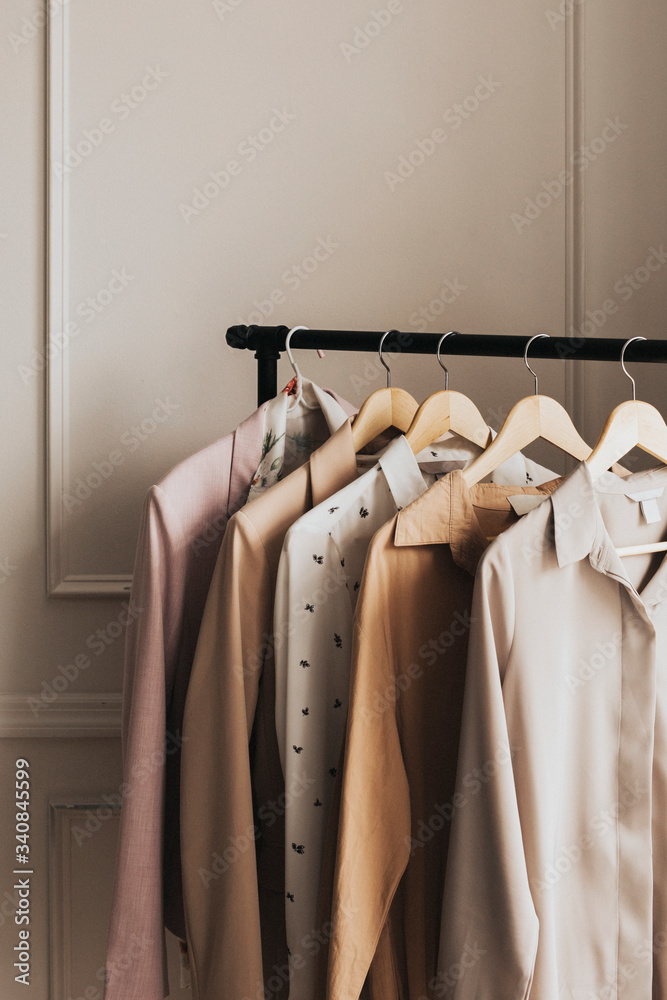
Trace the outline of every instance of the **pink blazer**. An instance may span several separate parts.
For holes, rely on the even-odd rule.
[[[180,754],[185,697],[204,608],[220,545],[229,516],[245,504],[250,484],[261,460],[265,403],[230,434],[179,464],[148,491],[144,505],[135,562],[131,599],[136,619],[127,632],[123,694],[122,745],[124,778],[117,863],[108,942],[105,1000],[160,1000],[169,993],[164,927],[185,939],[179,842]],[[330,392],[348,415],[356,412],[352,405]]]

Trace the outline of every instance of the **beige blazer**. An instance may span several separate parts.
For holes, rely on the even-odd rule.
[[[295,519],[356,478],[356,463],[349,420],[311,456],[307,463],[233,516],[228,525],[213,576],[202,623],[185,705],[181,790],[181,828],[184,900],[193,992],[195,1000],[238,1000],[263,996],[287,997],[288,981],[284,907],[284,797],[308,794],[306,787],[284,788],[276,737],[273,620],[275,581],[284,536]]]

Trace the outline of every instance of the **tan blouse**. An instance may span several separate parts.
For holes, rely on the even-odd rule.
[[[327,995],[332,1000],[358,998],[369,969],[370,995],[377,1000],[436,997],[432,984],[436,977],[442,895],[451,819],[456,806],[455,778],[474,572],[488,540],[518,520],[507,496],[548,494],[558,485],[555,481],[538,488],[481,484],[468,491],[459,471],[440,480],[375,534],[368,553],[355,620],[352,674],[341,797],[333,816],[339,827],[333,889],[324,878],[320,915],[331,914],[330,926],[323,922],[323,936],[329,940]],[[319,957],[321,975],[327,967],[325,947]]]

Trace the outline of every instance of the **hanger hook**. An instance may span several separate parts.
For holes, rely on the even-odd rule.
[[[528,363],[527,357],[529,348],[533,341],[540,338],[549,337],[547,334],[536,334],[529,339],[524,350],[524,362],[527,368],[534,378],[535,382],[535,395],[538,395],[538,376]]]
[[[632,384],[632,398],[633,402],[636,401],[636,390],[635,379],[630,375],[625,366],[624,359],[626,349],[633,341],[644,341],[648,338],[641,336],[637,336],[627,340],[624,344],[621,353],[621,366],[625,375],[629,378]]]
[[[396,329],[392,329],[383,334],[380,343],[378,352],[380,361],[387,372],[387,388],[391,388],[391,372],[389,367],[383,357],[383,345],[386,338],[391,334],[396,334],[400,332]]]
[[[294,333],[300,330],[306,330],[309,328],[300,324],[300,326],[296,326],[289,330],[285,340],[285,349],[291,366],[296,376],[301,378],[301,374],[292,354],[290,346],[291,339]]]
[[[449,373],[447,368],[441,360],[441,348],[445,339],[453,335],[458,335],[457,331],[451,331],[444,334],[440,339],[437,346],[437,359],[440,366],[445,371],[445,390],[448,390],[449,378]]]
[[[294,333],[300,330],[308,330],[307,326],[296,326],[289,330],[285,340],[285,349],[291,366],[297,379],[297,393],[295,401],[290,410],[297,406],[301,400],[303,395],[302,376],[292,354],[290,346],[291,339]]]

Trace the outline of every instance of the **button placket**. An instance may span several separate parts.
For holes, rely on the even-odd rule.
[[[640,598],[627,587],[621,593],[622,638],[621,691],[618,755],[617,817],[619,930],[618,934],[617,973],[633,963],[638,973],[632,984],[636,996],[650,996],[652,987],[652,964],[637,965],[635,955],[647,928],[652,926],[653,875],[651,827],[651,795],[656,697],[656,635]]]

